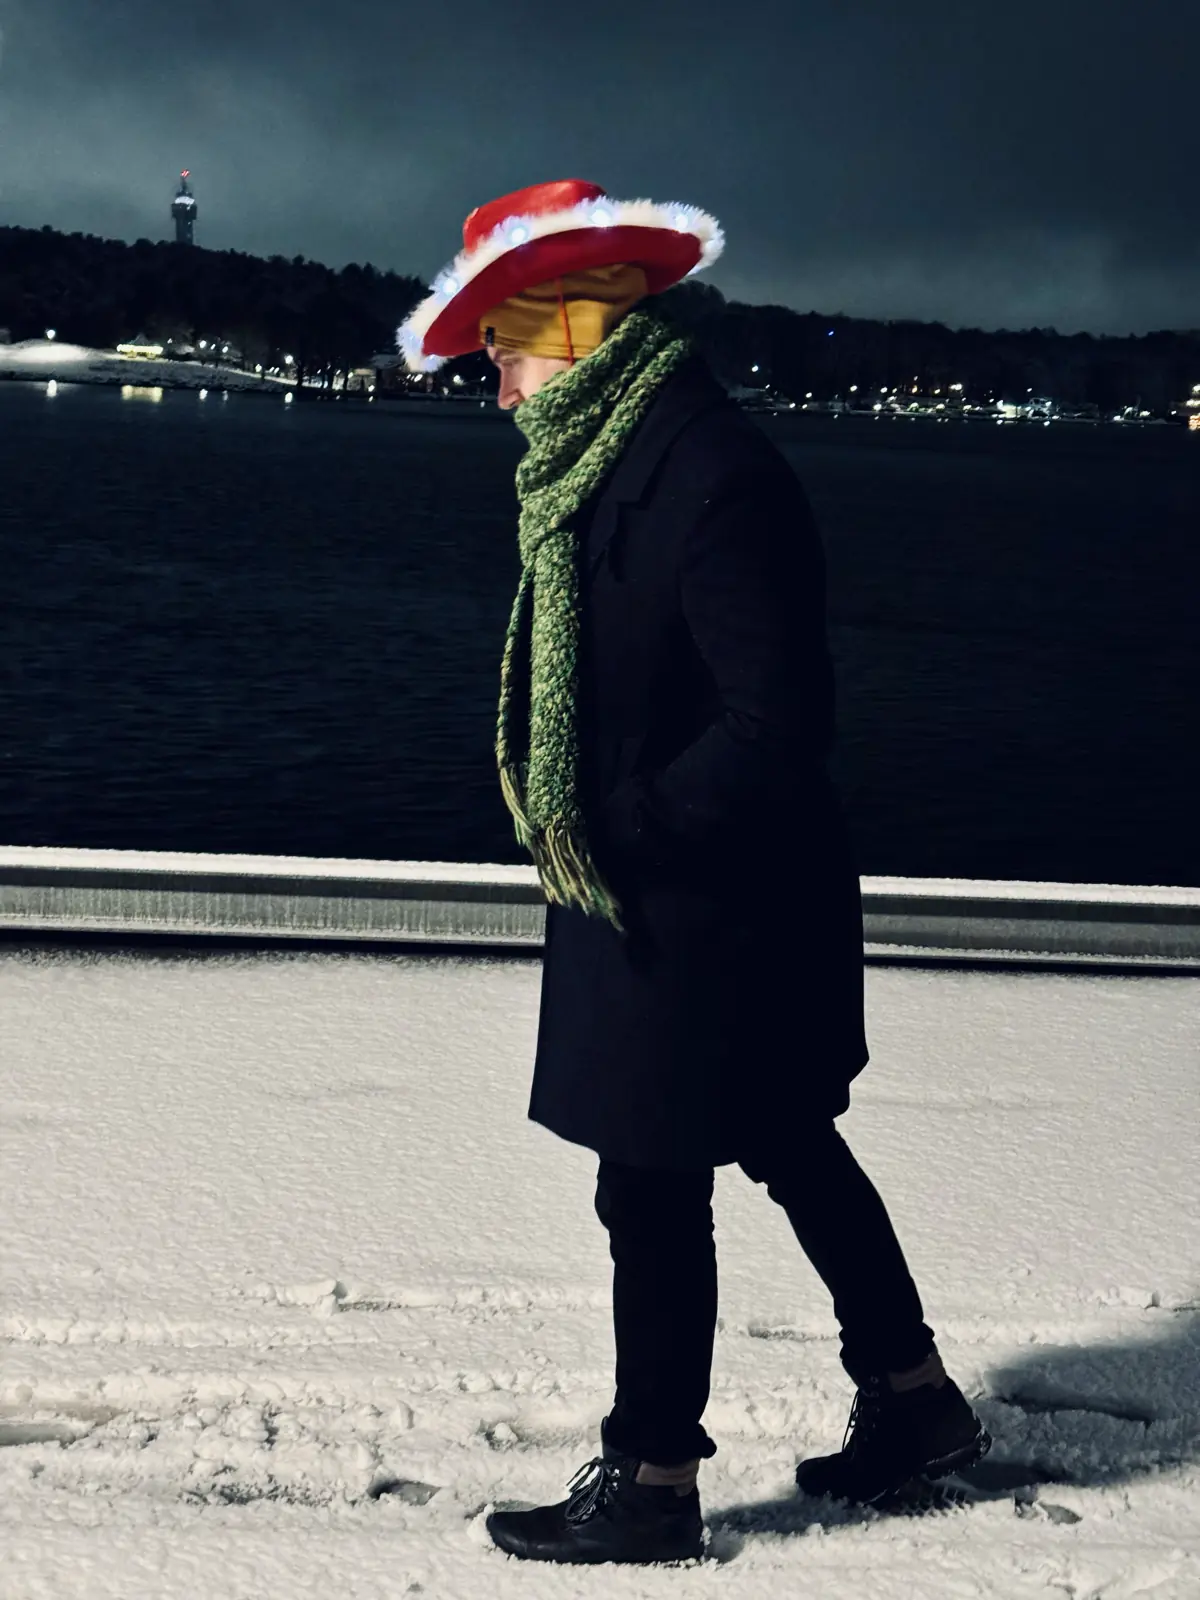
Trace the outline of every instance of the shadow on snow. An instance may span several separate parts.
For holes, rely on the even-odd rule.
[[[886,1518],[945,1512],[985,1501],[1010,1501],[1017,1514],[1064,1522],[1080,1521],[1080,1514],[1040,1497],[1044,1486],[1100,1487],[1152,1477],[1163,1470],[1200,1460],[1200,1307],[1195,1303],[1162,1313],[1164,1328],[1146,1341],[1126,1340],[1089,1346],[1041,1346],[989,1372],[985,1393],[969,1398],[994,1439],[991,1453],[978,1464],[934,1485],[918,1480],[878,1507],[863,1507],[799,1494],[732,1506],[708,1518],[714,1558],[732,1560],[748,1534],[802,1534],[815,1525],[827,1530]]]

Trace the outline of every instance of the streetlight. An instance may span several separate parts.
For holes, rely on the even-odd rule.
[[[751,368],[751,373],[757,373],[759,370],[759,364],[753,364]]]
[[[53,328],[47,328],[45,331],[45,338],[49,341],[54,341],[56,338],[56,330]]]

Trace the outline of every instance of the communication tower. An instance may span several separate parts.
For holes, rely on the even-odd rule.
[[[171,214],[175,222],[175,234],[176,242],[187,245],[194,244],[194,224],[197,212],[197,202],[188,185],[190,170],[185,168],[181,173],[179,189],[174,198],[171,208]]]

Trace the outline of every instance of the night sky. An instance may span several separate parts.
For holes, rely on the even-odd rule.
[[[344,263],[354,259],[430,278],[458,249],[465,212],[500,193],[547,178],[573,176],[601,183],[616,197],[692,202],[717,215],[727,234],[726,256],[708,276],[728,297],[852,315],[921,318],[962,325],[1123,333],[1200,327],[1200,4],[1186,0],[650,0],[642,4],[459,0],[416,6],[393,0],[0,0],[0,222],[132,238],[170,236],[169,207],[180,167],[190,167],[199,204],[197,244]]]

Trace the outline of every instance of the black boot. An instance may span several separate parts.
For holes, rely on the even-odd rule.
[[[571,1497],[556,1505],[521,1511],[495,1511],[485,1521],[494,1542],[509,1554],[528,1559],[572,1563],[624,1562],[629,1563],[674,1562],[698,1558],[703,1552],[700,1504],[696,1488],[682,1495],[676,1489],[636,1483],[639,1462],[603,1444],[602,1455],[585,1464],[570,1483]]]
[[[885,1376],[862,1378],[850,1414],[841,1452],[800,1462],[795,1476],[801,1491],[814,1496],[827,1495],[866,1505],[879,1502],[916,1476],[935,1478],[973,1463],[984,1456],[993,1442],[953,1380],[945,1376],[939,1385],[927,1383],[896,1393]]]

